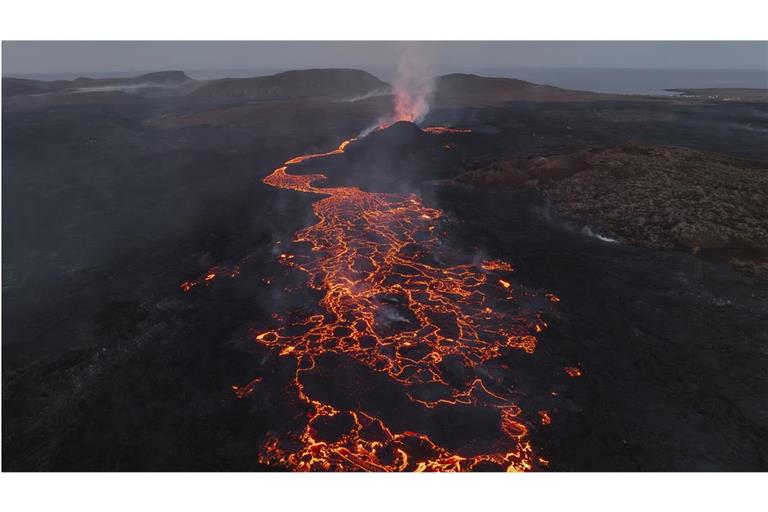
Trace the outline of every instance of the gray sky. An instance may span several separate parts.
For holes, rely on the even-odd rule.
[[[417,46],[431,56],[436,71],[448,72],[511,67],[596,67],[621,68],[724,69],[768,69],[768,44],[764,42],[450,42],[433,43],[370,42],[120,42],[2,42],[3,75],[43,73],[99,73],[166,70],[293,69],[316,67],[353,67],[372,71],[391,69],[406,45]]]

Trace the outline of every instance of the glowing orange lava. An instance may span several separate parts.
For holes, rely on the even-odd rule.
[[[454,265],[439,263],[446,252],[436,233],[443,212],[425,206],[416,195],[365,192],[355,187],[322,188],[315,185],[326,177],[321,174],[289,174],[289,166],[342,153],[354,139],[349,139],[330,152],[293,157],[262,180],[269,186],[325,196],[312,205],[318,222],[295,233],[294,242],[309,244],[309,255],[282,253],[279,262],[308,274],[308,286],[320,293],[319,308],[324,311],[253,333],[254,341],[296,361],[293,388],[308,410],[306,425],[301,431],[269,435],[260,452],[260,462],[301,471],[469,471],[482,465],[509,471],[531,470],[549,463],[535,452],[520,407],[512,401],[509,390],[499,388],[485,372],[473,370],[512,349],[534,353],[538,334],[547,327],[542,310],[524,305],[537,294],[511,283],[512,265],[496,260]],[[444,448],[424,433],[395,430],[368,410],[337,408],[310,395],[304,378],[316,368],[317,357],[328,353],[343,354],[403,387],[412,403],[427,410],[438,407],[481,406],[496,412],[500,441],[480,453]],[[470,376],[460,385],[448,381],[441,364],[447,357],[460,362]],[[330,440],[318,434],[318,427],[325,422],[343,420],[344,431]],[[425,398],[412,390],[425,384],[444,390],[440,398]],[[232,386],[239,399],[252,394],[260,378],[243,387]],[[466,133],[462,130],[434,127],[428,133]],[[205,277],[181,285],[185,290],[209,279]],[[551,294],[543,303],[552,305],[559,299]]]
[[[578,377],[580,377],[583,373],[581,369],[577,367],[567,367],[566,366],[565,371],[567,375],[573,378]]]
[[[332,152],[293,158],[264,179],[267,185],[327,196],[312,206],[319,222],[297,233],[294,241],[308,243],[312,248],[313,258],[280,260],[309,274],[309,286],[324,293],[319,305],[329,314],[310,316],[293,325],[255,334],[255,340],[299,361],[294,382],[300,398],[313,408],[307,426],[294,440],[300,443],[286,450],[275,437],[262,450],[262,462],[282,464],[297,470],[332,470],[423,471],[470,470],[482,462],[490,462],[509,470],[532,470],[535,459],[528,437],[528,427],[517,419],[521,410],[507,398],[489,390],[481,378],[476,378],[460,389],[448,386],[438,364],[448,355],[458,356],[467,367],[474,367],[512,348],[532,353],[536,344],[536,334],[546,325],[536,311],[521,312],[515,317],[487,306],[489,296],[501,298],[511,290],[510,282],[496,277],[503,291],[494,290],[488,275],[513,271],[507,262],[485,261],[479,268],[473,265],[441,266],[429,258],[440,250],[434,232],[442,212],[424,206],[416,196],[364,192],[354,187],[320,188],[313,184],[325,178],[322,174],[294,175],[287,173],[289,165],[342,152],[351,141],[346,141]],[[499,428],[509,437],[505,447],[497,452],[466,456],[441,448],[422,433],[391,431],[381,420],[361,410],[340,411],[305,394],[301,376],[314,368],[314,358],[326,352],[341,352],[376,371],[383,372],[408,389],[417,384],[439,384],[449,389],[447,397],[429,401],[409,394],[412,400],[431,408],[441,403],[456,404],[491,403],[499,410]],[[352,428],[334,442],[316,440],[313,425],[322,418],[342,414],[350,416]],[[406,325],[400,330],[387,329],[386,318],[401,320]],[[366,431],[375,430],[379,435],[366,438]],[[409,347],[418,347],[423,350],[410,354]],[[449,129],[431,129],[430,133],[442,133]]]
[[[207,284],[219,277],[226,277],[233,278],[238,276],[240,272],[240,265],[234,265],[232,266],[217,266],[210,269],[204,275],[197,279],[183,282],[180,286],[183,292],[189,292],[193,288],[201,284]]]

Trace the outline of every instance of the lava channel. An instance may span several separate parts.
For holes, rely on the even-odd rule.
[[[544,317],[559,299],[551,293],[536,301],[537,294],[513,283],[511,264],[496,260],[452,265],[442,264],[447,258],[434,257],[446,251],[438,239],[441,210],[426,207],[416,195],[366,192],[354,187],[319,187],[323,174],[289,174],[290,166],[342,153],[356,139],[349,139],[330,152],[293,157],[262,180],[268,186],[324,196],[311,206],[318,222],[295,233],[294,242],[311,246],[308,257],[298,258],[283,253],[279,261],[308,275],[308,286],[320,293],[320,312],[253,333],[254,341],[297,363],[292,388],[307,410],[305,428],[290,432],[270,432],[258,455],[262,463],[299,471],[467,471],[483,469],[523,471],[546,467],[547,463],[531,444],[529,429],[539,418],[536,410],[527,422],[509,390],[499,383],[498,375],[483,370],[483,365],[514,349],[533,354],[538,336],[547,326]],[[392,387],[402,394],[402,409],[414,410],[430,421],[421,421],[422,430],[405,428],[395,414],[378,415],[368,403],[334,403],[310,384],[321,360],[343,356],[370,374],[386,380],[378,387]],[[452,446],[441,433],[440,419],[453,409],[460,413],[479,408],[490,433],[488,441],[481,436],[461,446]],[[435,127],[423,129],[428,133],[464,133],[469,130]],[[253,392],[257,380],[243,388],[233,387],[240,398]]]

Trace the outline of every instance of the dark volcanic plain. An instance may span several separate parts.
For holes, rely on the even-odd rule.
[[[303,410],[287,393],[296,364],[253,342],[248,329],[270,323],[270,313],[318,302],[302,273],[279,264],[278,242],[285,248],[299,229],[315,222],[310,205],[319,197],[268,187],[260,180],[295,155],[331,150],[393,110],[385,84],[364,72],[315,70],[273,77],[196,83],[179,72],[153,74],[123,82],[90,80],[49,83],[3,79],[3,469],[7,471],[66,470],[275,470],[259,463],[259,448],[268,433],[293,423]],[[348,184],[372,191],[416,192],[428,206],[443,210],[444,243],[458,254],[510,261],[518,284],[556,294],[561,300],[533,355],[514,350],[493,363],[509,369],[501,384],[516,390],[535,447],[557,471],[768,470],[768,278],[732,261],[762,262],[765,239],[749,238],[748,252],[709,253],[693,243],[647,243],[617,229],[616,219],[575,207],[602,189],[632,202],[609,185],[593,188],[587,179],[612,179],[593,162],[602,158],[656,173],[661,162],[671,166],[669,176],[697,171],[697,157],[710,175],[723,166],[731,180],[754,180],[756,191],[733,196],[749,200],[749,229],[763,229],[766,221],[765,190],[768,162],[768,106],[766,102],[699,97],[661,99],[602,95],[465,75],[449,75],[438,80],[434,107],[421,126],[442,125],[472,129],[471,133],[426,134],[397,125],[351,145],[346,153],[307,165],[307,172],[323,171],[329,185]],[[339,357],[330,359],[318,385],[363,401],[368,394],[389,389],[380,376]],[[662,208],[685,209],[686,226],[696,226],[697,198],[717,195],[717,179],[704,178],[682,207],[676,194],[659,194]],[[179,285],[218,265],[231,265],[250,255],[237,278],[216,280],[183,293]],[[623,208],[627,226],[638,226],[641,205],[644,230],[655,229],[644,198],[637,210]],[[527,172],[548,160],[566,168],[542,181]],[[257,391],[239,400],[231,388],[262,376]],[[483,173],[511,167],[515,176],[496,180]],[[450,443],[451,422],[429,426]],[[596,234],[624,236],[626,244],[603,241]],[[550,410],[552,424],[540,425],[536,412]],[[753,235],[737,226],[727,225],[729,236]],[[673,226],[660,221],[655,236],[663,238]],[[564,367],[580,367],[581,377],[567,377]],[[559,180],[580,180],[576,189]]]

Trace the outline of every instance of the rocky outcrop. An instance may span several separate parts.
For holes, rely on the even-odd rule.
[[[657,248],[679,248],[696,252],[703,251],[724,256],[739,270],[768,276],[768,166],[686,148],[631,144],[619,148],[564,155],[501,162],[463,174],[459,179],[470,183],[495,186],[519,186],[538,187],[546,191],[559,212],[566,218],[594,225],[610,236],[626,243]]]

